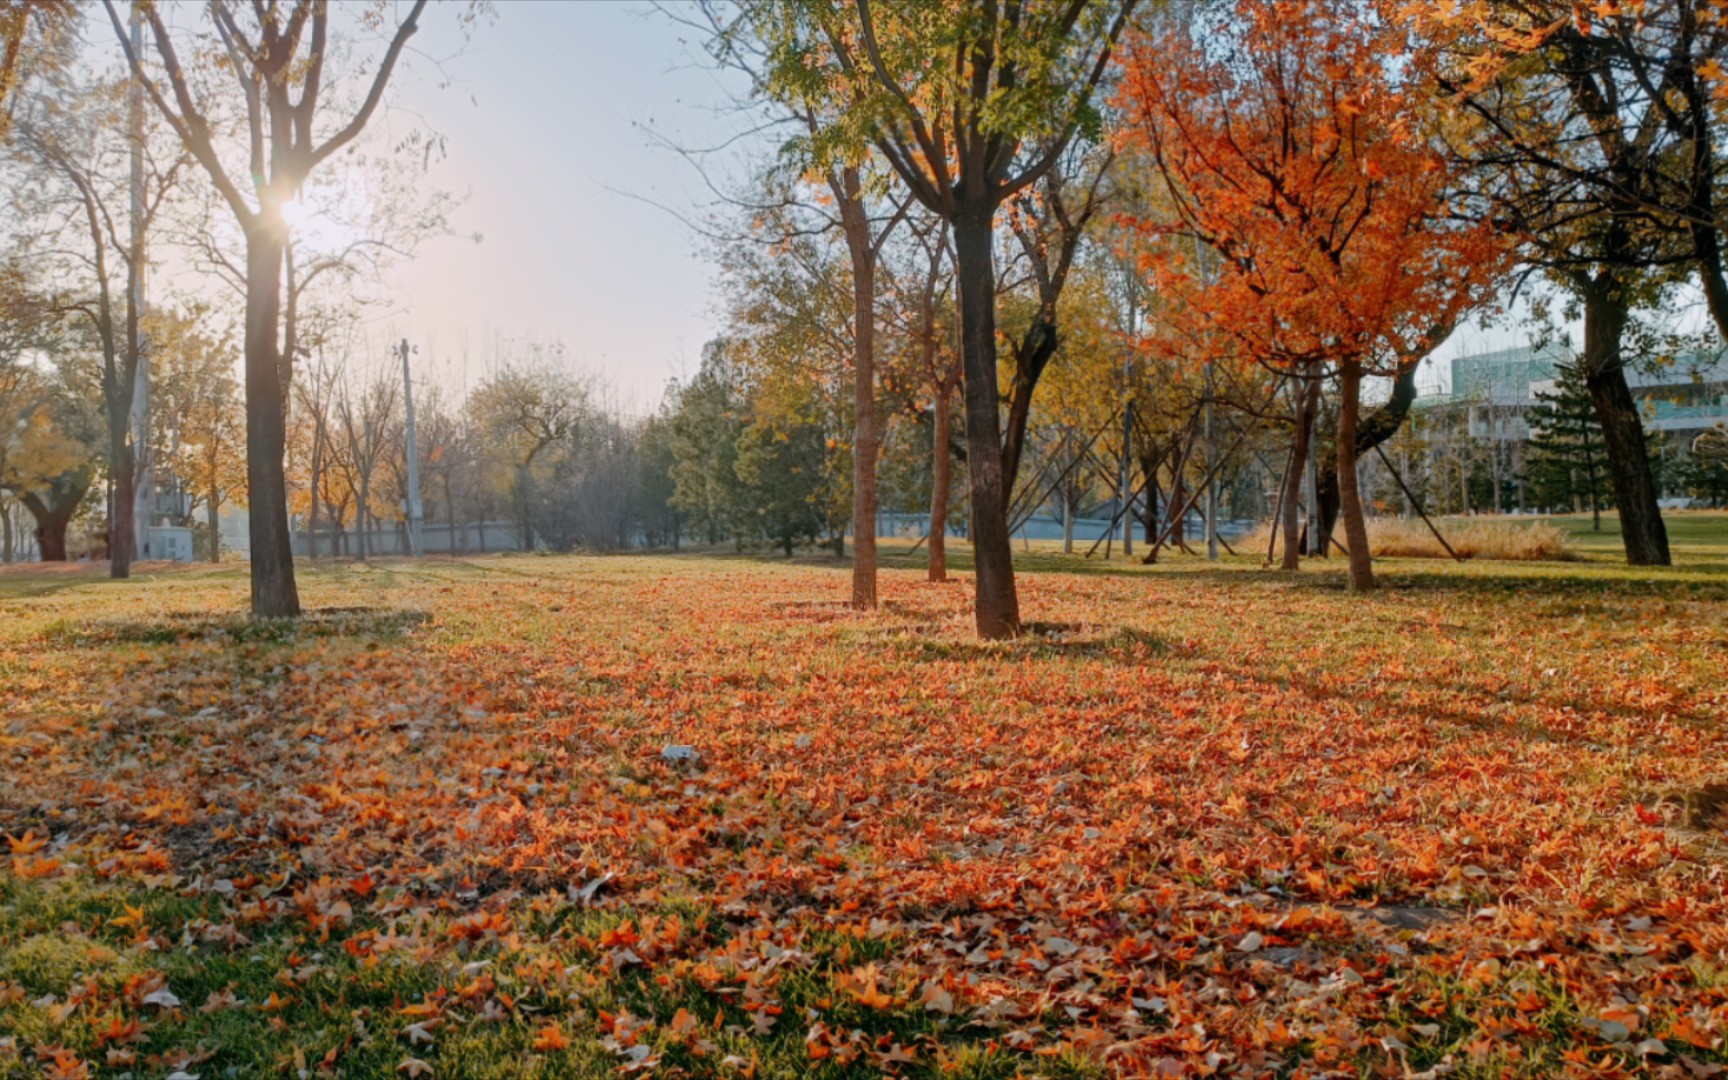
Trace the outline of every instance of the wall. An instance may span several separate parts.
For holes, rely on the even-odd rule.
[[[449,527],[442,523],[427,524],[423,529],[423,541],[427,554],[477,554],[481,552],[514,551],[520,549],[518,530],[513,522],[492,521],[483,523],[456,524],[453,537]],[[404,529],[393,524],[380,529],[366,530],[368,553],[375,556],[409,555]],[[333,530],[320,528],[318,534],[318,557],[323,558],[336,557],[355,558],[359,552],[359,533],[350,529],[343,538],[344,547],[337,551]],[[309,558],[309,534],[304,530],[296,530],[292,539],[292,552],[295,558]]]

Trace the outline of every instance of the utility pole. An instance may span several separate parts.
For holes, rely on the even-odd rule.
[[[1217,523],[1217,509],[1216,446],[1213,430],[1215,361],[1211,354],[1211,333],[1207,331],[1207,358],[1205,366],[1203,431],[1206,448],[1206,477],[1205,506],[1207,559],[1215,563],[1220,557]],[[1197,233],[1194,238],[1197,262],[1201,271],[1203,285],[1209,286],[1212,282],[1207,272],[1204,252]]]
[[[1207,559],[1214,562],[1219,561],[1220,555],[1217,519],[1216,445],[1213,432],[1213,361],[1209,358],[1206,365],[1204,416],[1204,435],[1207,448],[1206,519]]]
[[[1308,455],[1305,483],[1305,493],[1308,509],[1308,554],[1315,556],[1324,556],[1328,554],[1328,540],[1322,533],[1323,528],[1318,497],[1318,451],[1313,446],[1313,436],[1310,435],[1311,449]]]
[[[423,516],[419,479],[418,458],[410,362],[411,346],[404,338],[399,347],[403,370],[405,415],[405,430],[407,473],[407,510],[409,522],[409,537],[412,554],[417,557],[424,555],[422,528]]]
[[[136,339],[130,343],[136,363],[133,391],[131,424],[133,431],[135,483],[133,503],[134,554],[138,560],[153,557],[149,544],[150,512],[155,500],[149,445],[149,372],[143,331],[139,327]],[[134,74],[128,94],[128,118],[130,138],[130,276],[134,309],[140,319],[145,313],[145,276],[147,264],[144,249],[144,113],[141,82]],[[144,56],[139,4],[133,4],[130,19],[131,47],[135,56]]]
[[[1122,455],[1119,480],[1121,501],[1124,557],[1132,555],[1132,535],[1134,523],[1132,508],[1132,345],[1125,354],[1123,365],[1123,434]],[[1128,297],[1128,330],[1131,342],[1137,335],[1139,324],[1138,283],[1130,269],[1124,266]]]
[[[1132,398],[1125,393],[1123,411],[1123,444],[1120,477],[1120,489],[1123,502],[1122,537],[1123,553],[1125,557],[1132,555],[1132,540],[1134,517],[1132,508],[1133,496],[1131,488],[1132,472]],[[1131,371],[1129,358],[1125,358],[1123,368],[1125,388],[1129,382]]]

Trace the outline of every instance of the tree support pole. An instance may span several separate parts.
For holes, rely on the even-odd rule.
[[[1375,450],[1403,491],[1410,504],[1428,527],[1437,540],[1452,558],[1459,562],[1466,561],[1449,544],[1425,512],[1417,498],[1407,485],[1401,475],[1388,459],[1380,446],[1376,445]]]
[[[1202,478],[1202,484],[1185,499],[1178,511],[1172,514],[1162,533],[1158,536],[1153,546],[1153,553],[1163,546],[1174,533],[1176,527],[1204,493],[1204,484],[1210,481],[1221,465],[1226,460],[1238,449],[1249,433],[1247,429],[1239,434],[1226,453],[1217,461],[1213,463]]]
[[[1283,508],[1290,470],[1294,461],[1294,448],[1287,455],[1286,461],[1280,476],[1277,496],[1271,522],[1270,536],[1264,565],[1269,567],[1272,562],[1281,529]]]

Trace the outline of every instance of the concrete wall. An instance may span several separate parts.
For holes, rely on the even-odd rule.
[[[515,523],[499,521],[480,523],[457,523],[454,532],[443,523],[429,524],[422,529],[426,554],[477,554],[481,552],[512,551],[520,549],[519,536]],[[392,524],[379,529],[366,530],[367,552],[375,556],[408,555],[405,528]],[[360,551],[358,531],[350,530],[340,538],[343,546],[336,547],[338,538],[332,529],[319,528],[317,549],[319,557],[357,557]],[[295,558],[310,557],[310,538],[306,530],[297,530],[293,535],[292,552]]]

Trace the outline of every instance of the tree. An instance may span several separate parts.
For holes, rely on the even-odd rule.
[[[3,561],[12,562],[16,548],[11,507],[5,502],[17,498],[7,479],[19,472],[12,456],[24,450],[22,444],[23,428],[39,405],[39,374],[33,363],[33,355],[54,350],[62,329],[52,299],[40,295],[22,261],[0,262],[0,526]],[[34,465],[23,471],[34,472]]]
[[[307,522],[308,556],[313,559],[319,558],[319,530],[321,513],[334,505],[328,497],[337,456],[338,441],[335,436],[335,403],[342,381],[346,348],[338,348],[334,359],[329,354],[331,347],[343,344],[327,331],[318,333],[316,345],[306,350],[308,363],[293,387],[294,404],[288,449],[289,455],[300,459],[297,475],[304,477]],[[338,514],[332,526],[332,541],[341,533],[342,517]]]
[[[509,471],[511,496],[523,545],[531,550],[536,540],[535,521],[537,468],[550,472],[550,462],[543,456],[549,449],[575,437],[580,426],[586,422],[589,405],[586,387],[556,368],[563,351],[561,343],[546,349],[535,346],[536,360],[530,364],[508,364],[472,391],[466,407],[488,448],[496,451]]]
[[[711,545],[737,530],[742,485],[737,472],[738,443],[748,423],[747,406],[740,392],[740,379],[724,338],[706,343],[699,372],[678,391],[671,419],[671,450],[675,463],[670,471],[674,484],[672,504]]]
[[[436,384],[417,403],[417,437],[422,455],[421,467],[425,488],[432,496],[433,509],[427,510],[428,521],[435,519],[435,510],[441,507],[446,521],[448,552],[455,554],[466,545],[458,541],[457,524],[459,493],[467,495],[476,470],[468,431],[460,416]]]
[[[136,553],[138,486],[149,468],[149,432],[140,429],[134,410],[149,366],[146,341],[141,331],[145,248],[152,229],[190,160],[176,147],[166,154],[138,127],[138,143],[117,133],[126,131],[124,96],[119,85],[62,83],[51,93],[39,94],[17,126],[17,138],[37,168],[28,209],[35,218],[47,219],[50,244],[66,234],[62,250],[69,251],[64,277],[73,283],[62,302],[66,309],[86,319],[100,350],[102,364],[100,388],[106,419],[111,490],[108,511],[108,553],[112,578],[127,579]],[[119,208],[131,198],[130,212],[123,218]]]
[[[95,397],[89,384],[96,380],[62,356],[55,368],[45,371],[32,366],[14,369],[0,388],[0,440],[0,486],[13,494],[35,519],[38,553],[41,561],[65,561],[69,556],[67,532],[95,481],[102,453],[102,421],[89,404]]]
[[[1610,497],[1602,432],[1582,369],[1579,364],[1564,364],[1559,367],[1554,389],[1536,393],[1537,404],[1527,419],[1532,430],[1526,467],[1527,479],[1534,500],[1547,507],[1564,506],[1577,510],[1588,504],[1596,532],[1601,530],[1601,507]]]
[[[837,231],[844,240],[850,269],[852,398],[851,515],[854,546],[851,605],[863,611],[877,607],[877,472],[882,440],[877,404],[877,273],[886,243],[904,217],[907,203],[881,207],[881,183],[873,174],[868,144],[854,145],[852,154],[838,155],[816,153],[816,144],[837,121],[837,103],[831,94],[811,93],[818,82],[772,78],[768,70],[776,44],[788,33],[798,14],[783,3],[744,4],[733,14],[730,6],[707,0],[697,5],[700,18],[687,18],[663,8],[677,22],[702,32],[709,52],[718,62],[750,76],[754,98],[769,105],[769,126],[787,126],[796,133],[781,147],[782,160],[807,170],[796,188],[813,189],[816,199],[794,190],[765,205],[751,200],[728,199],[755,211],[758,233],[764,220],[773,220],[782,240],[808,234],[810,218],[822,229]]]
[[[906,383],[917,388],[902,395],[922,420],[926,400],[929,413],[929,514],[927,532],[927,578],[934,583],[947,581],[946,542],[951,507],[954,429],[953,400],[962,378],[959,353],[953,346],[953,318],[944,318],[944,311],[952,312],[952,257],[948,223],[943,219],[932,217],[908,232],[915,242],[909,245],[908,265],[892,275],[893,312],[899,321]]]
[[[821,229],[801,234],[767,214],[762,237],[782,237],[770,245],[744,238],[721,248],[722,281],[728,319],[726,346],[729,369],[745,399],[751,424],[769,423],[785,434],[813,425],[824,432],[822,459],[812,467],[812,474],[823,476],[824,520],[834,519],[833,543],[836,557],[844,556],[845,519],[856,516],[856,457],[865,451],[845,437],[859,430],[854,414],[859,386],[856,379],[857,296],[850,250],[833,230]],[[875,509],[871,509],[868,528],[875,530]],[[744,526],[745,534],[760,532],[752,525]],[[876,471],[872,466],[868,482],[874,484]],[[871,364],[877,360],[873,343]]]
[[[1128,136],[1142,147],[1172,192],[1171,216],[1137,222],[1147,233],[1169,241],[1144,260],[1158,291],[1174,300],[1163,322],[1173,347],[1225,359],[1233,353],[1308,383],[1310,403],[1326,370],[1335,372],[1340,389],[1336,468],[1352,590],[1372,589],[1374,581],[1356,467],[1361,385],[1368,374],[1393,375],[1400,357],[1427,352],[1434,326],[1446,326],[1481,298],[1498,275],[1501,247],[1489,225],[1450,222],[1447,203],[1455,177],[1425,131],[1421,100],[1408,83],[1398,36],[1360,7],[1306,1],[1269,5],[1243,0],[1232,14],[1198,32],[1188,23],[1165,22],[1166,34],[1136,37],[1126,59],[1121,103],[1129,115]]]
[[[1718,180],[1700,115],[1683,122],[1675,113],[1682,100],[1697,100],[1694,40],[1671,52],[1672,36],[1689,34],[1691,3],[1622,4],[1615,0],[1587,6],[1563,0],[1511,0],[1498,4],[1410,10],[1425,47],[1419,57],[1461,118],[1448,129],[1453,154],[1478,170],[1479,215],[1518,233],[1523,260],[1569,291],[1581,313],[1585,335],[1579,361],[1598,414],[1628,563],[1666,566],[1671,560],[1639,409],[1626,376],[1625,338],[1636,309],[1657,306],[1677,277],[1699,265],[1702,238],[1672,212],[1675,191],[1710,200]],[[1658,71],[1648,64],[1647,46],[1668,53]]]
[[[1440,70],[1442,86],[1491,131],[1491,158],[1500,165],[1531,164],[1575,211],[1588,202],[1613,205],[1619,214],[1671,241],[1665,260],[1691,266],[1718,332],[1728,338],[1728,281],[1722,248],[1724,220],[1717,204],[1726,166],[1719,153],[1721,101],[1728,92],[1728,23],[1720,3],[1681,0],[1505,0],[1493,5],[1413,8],[1419,25],[1447,47],[1456,63]],[[1627,141],[1606,154],[1576,152],[1617,130]],[[1532,91],[1545,102],[1544,112],[1519,116],[1515,104]],[[1626,167],[1636,162],[1644,171],[1636,175]]]
[[[820,425],[795,419],[764,417],[747,426],[739,435],[735,468],[745,493],[742,520],[747,522],[751,535],[776,545],[789,558],[797,545],[818,543],[834,523],[824,509],[825,491],[824,461],[826,437]]]
[[[1002,441],[1003,473],[1007,496],[1013,499],[1034,392],[1061,346],[1061,301],[1087,231],[1108,200],[1106,182],[1117,159],[1114,147],[1096,148],[1076,143],[1049,168],[1035,186],[1023,190],[1008,201],[1008,219],[1035,298],[1020,334],[1009,336],[1013,367]]]
[[[154,440],[164,466],[173,473],[191,496],[190,511],[203,508],[208,532],[207,556],[213,563],[221,560],[220,510],[225,503],[246,501],[244,413],[235,371],[238,357],[230,336],[208,330],[209,311],[200,307],[184,312],[153,312],[144,327],[153,359],[152,412]]]
[[[357,515],[358,553],[363,561],[368,555],[377,522],[376,505],[393,505],[393,500],[377,500],[378,475],[388,459],[402,451],[401,383],[387,367],[357,390],[347,382],[340,388],[335,407],[344,460],[349,465],[350,487]]]
[[[780,367],[749,355],[753,348],[775,344],[772,335],[765,343],[744,339],[717,339],[705,345],[702,369],[680,389],[670,409],[672,504],[711,544],[729,537],[740,547],[766,541],[790,556],[798,545],[841,535],[849,515],[849,461],[837,450],[835,433],[845,429],[833,408],[837,394],[809,369]]]
[[[1707,500],[1712,508],[1719,508],[1728,503],[1728,426],[1719,424],[1694,436],[1689,448],[1690,452],[1675,465],[1675,482],[1695,500]]]
[[[330,73],[332,5],[325,0],[304,0],[252,7],[250,16],[236,4],[216,0],[207,8],[225,56],[225,71],[245,103],[248,135],[245,175],[250,178],[250,193],[243,189],[215,141],[209,101],[200,102],[158,4],[138,4],[169,89],[147,73],[141,53],[134,50],[114,0],[102,1],[136,80],[210,178],[246,237],[245,383],[250,511],[252,611],[260,616],[295,616],[301,610],[293,572],[284,462],[292,357],[282,354],[282,276],[288,232],[284,209],[314,169],[359,137],[377,109],[408,40],[415,34],[428,0],[415,0],[388,35],[383,54],[367,63],[371,73],[361,105],[331,131],[317,124]],[[392,7],[379,3],[367,11],[381,25]]]
[[[1099,114],[1092,100],[1136,1],[1038,0],[1006,4],[933,5],[915,0],[856,0],[826,4],[789,3],[770,57],[769,77],[802,99],[834,101],[836,121],[818,134],[816,152],[840,161],[873,144],[919,204],[950,222],[953,232],[959,299],[976,578],[975,618],[980,637],[1005,638],[1018,634],[1020,621],[1009,540],[1009,482],[1004,473],[997,364],[994,237],[997,209],[1052,170],[1077,138],[1098,128]]]
[[[678,549],[682,538],[683,516],[674,504],[676,484],[672,475],[677,463],[673,444],[678,396],[675,384],[669,386],[658,411],[645,420],[637,432],[637,466],[633,498],[644,544],[651,547],[666,546]]]
[[[10,104],[26,77],[44,70],[51,71],[67,65],[75,45],[78,11],[74,0],[0,0],[0,139],[7,136],[11,119]]]

